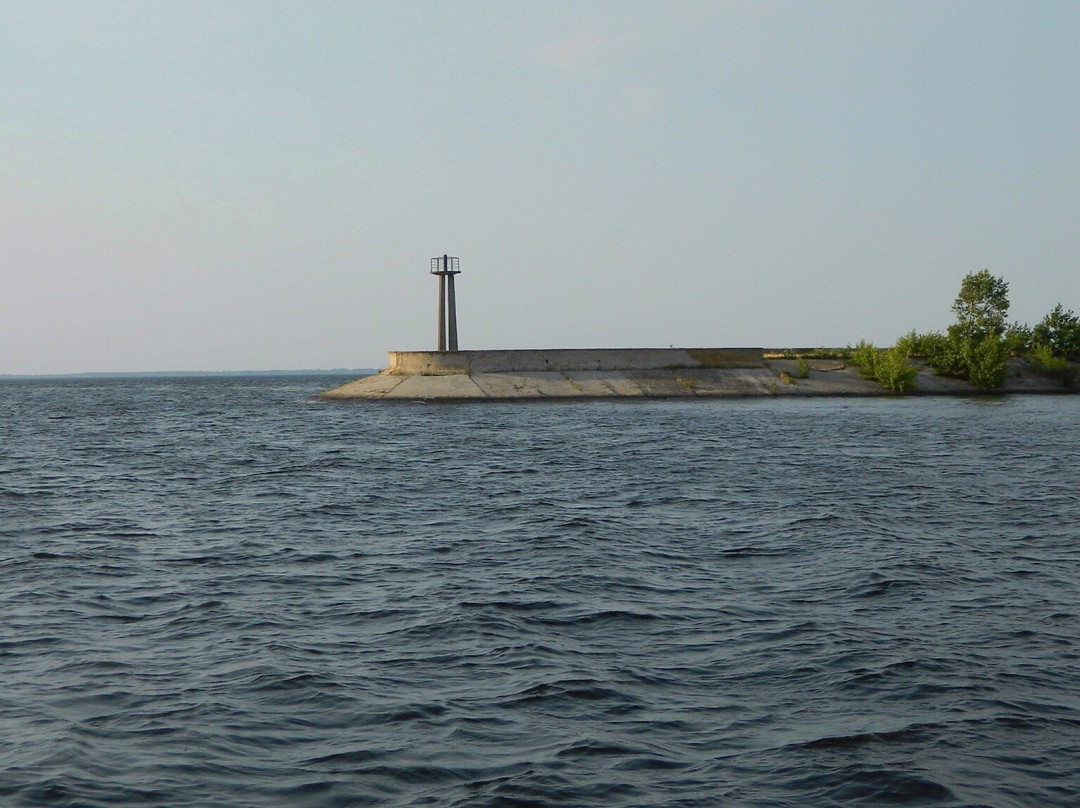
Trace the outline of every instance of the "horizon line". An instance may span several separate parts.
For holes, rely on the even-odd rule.
[[[347,375],[356,373],[377,372],[376,368],[341,368],[319,369],[308,368],[303,369],[237,370],[175,370],[153,371],[101,371],[50,373],[0,373],[0,380],[41,379],[116,378],[125,377],[184,378],[210,376],[262,376],[285,375],[297,376],[302,375]]]

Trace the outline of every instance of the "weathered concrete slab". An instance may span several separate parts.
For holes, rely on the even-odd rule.
[[[580,392],[570,384],[564,374],[555,372],[533,372],[531,373],[476,373],[471,376],[478,386],[491,398],[563,398],[580,396]]]
[[[953,378],[935,375],[929,372],[919,372],[914,381],[916,393],[929,394],[961,395],[975,392],[976,388],[967,381]],[[872,381],[867,383],[874,384]]]
[[[644,395],[642,388],[629,373],[622,371],[571,371],[564,374],[581,396],[590,397],[639,397]]]
[[[387,400],[401,399],[416,400],[444,400],[485,399],[489,397],[470,376],[463,374],[430,376],[403,376],[401,383],[381,397]]]
[[[799,393],[797,388],[786,384],[781,381],[777,372],[770,369],[763,370],[733,371],[727,372],[724,377],[724,394],[738,396],[762,396],[795,395]]]
[[[853,368],[844,368],[843,370],[826,372],[811,371],[806,379],[793,379],[789,385],[800,395],[809,396],[881,396],[891,394],[875,381],[862,378]]]
[[[695,396],[703,395],[710,396],[725,395],[727,388],[724,382],[724,376],[728,373],[740,373],[745,371],[729,371],[714,369],[681,369],[672,372],[673,380],[678,387],[683,389],[686,395]]]
[[[1061,380],[1053,379],[1039,374],[1032,369],[1029,361],[1023,358],[1013,357],[1008,360],[1005,378],[1002,385],[1002,390],[1007,393],[1060,393],[1064,389]]]
[[[692,383],[678,371],[651,370],[653,371],[637,371],[632,373],[633,380],[641,389],[643,395],[653,397],[678,397],[693,396]]]
[[[708,397],[724,396],[775,395],[782,392],[776,373],[765,369],[725,370],[685,370],[676,372],[676,380],[679,384],[687,387],[693,395]]]
[[[831,360],[807,360],[808,375],[804,378],[795,378],[797,372],[797,361],[788,359],[769,359],[766,363],[768,369],[776,381],[772,384],[778,387],[778,394],[813,396],[876,396],[890,394],[876,382],[863,378],[856,369],[842,362]],[[780,374],[786,374],[787,378],[783,378]]]
[[[406,376],[394,376],[383,372],[353,381],[319,394],[322,398],[339,398],[343,399],[364,398],[377,398],[381,397],[402,383]]]

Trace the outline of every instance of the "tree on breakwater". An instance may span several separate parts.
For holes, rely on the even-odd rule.
[[[919,334],[914,331],[900,338],[893,347],[883,350],[863,341],[852,352],[852,361],[867,378],[874,379],[893,392],[908,392],[914,389],[915,370],[911,357],[921,357],[936,374],[968,380],[977,387],[988,389],[999,387],[1004,379],[1007,362],[1010,356],[1025,356],[1032,368],[1071,387],[1075,381],[1077,368],[1069,363],[1080,361],[1080,318],[1059,304],[1034,328],[1018,323],[1006,324],[1009,305],[1007,281],[984,270],[964,276],[952,308],[957,320],[944,332]]]
[[[959,293],[953,304],[952,309],[958,321],[949,327],[948,332],[951,339],[977,342],[989,336],[1003,336],[1009,307],[1008,284],[1003,279],[991,275],[986,268],[977,273],[970,273],[962,279]]]
[[[1080,319],[1071,310],[1065,311],[1059,303],[1043,320],[1032,329],[1032,341],[1035,346],[1044,346],[1050,349],[1053,355],[1073,361],[1080,361]]]

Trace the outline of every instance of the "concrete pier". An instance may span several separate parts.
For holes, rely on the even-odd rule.
[[[325,399],[375,399],[389,401],[439,401],[621,398],[893,396],[874,381],[863,378],[855,368],[839,360],[806,360],[807,375],[798,378],[795,359],[770,357],[767,361],[761,348],[673,349],[568,349],[438,352],[420,351],[393,351],[386,370],[318,394]],[[1011,393],[1062,393],[1061,383],[1033,372],[1024,359],[1012,358],[1002,388],[992,391],[980,390],[965,381],[935,375],[916,361],[915,395],[977,395]]]
[[[420,351],[392,351],[388,353],[389,363],[385,373],[400,375],[440,375],[513,372],[661,370],[688,368],[747,368],[763,366],[763,351],[759,348],[672,349],[549,349],[440,352]]]
[[[761,348],[717,348],[671,349],[552,349],[444,352],[440,351],[391,351],[387,368],[380,373],[320,394],[323,398],[361,398],[411,400],[516,399],[626,397],[656,397],[735,394],[748,395],[768,394],[777,379],[765,367]]]

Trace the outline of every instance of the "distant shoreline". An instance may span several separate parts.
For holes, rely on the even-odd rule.
[[[0,381],[64,380],[147,379],[166,379],[222,377],[289,377],[348,376],[355,377],[374,374],[378,370],[371,368],[342,368],[334,369],[218,371],[151,371],[44,374],[0,374]]]

